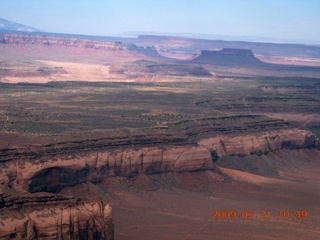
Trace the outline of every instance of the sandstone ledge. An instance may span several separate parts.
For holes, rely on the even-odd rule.
[[[165,123],[155,128],[114,130],[107,132],[105,138],[80,141],[64,142],[42,146],[31,146],[12,149],[0,149],[0,182],[1,186],[0,197],[0,239],[50,239],[55,238],[62,239],[113,239],[113,228],[111,210],[110,206],[101,203],[83,202],[78,199],[65,197],[61,195],[37,192],[48,192],[55,193],[66,187],[89,181],[95,183],[107,178],[119,176],[129,178],[142,174],[155,174],[171,172],[191,172],[211,170],[215,169],[215,160],[225,156],[243,156],[255,154],[259,155],[284,149],[315,148],[319,149],[319,140],[310,132],[293,128],[284,121],[257,115],[242,115],[225,117],[186,120],[170,123]]]
[[[111,207],[98,202],[83,202],[77,199],[60,195],[44,193],[32,194],[19,192],[5,186],[0,186],[0,239],[82,239],[98,239],[113,240],[113,224],[111,211]]]
[[[42,191],[57,192],[64,187],[71,186],[87,181],[98,182],[104,178],[117,176],[132,177],[141,173],[154,174],[172,172],[203,171],[213,169],[214,161],[221,157],[234,155],[241,156],[252,154],[260,155],[283,149],[317,148],[319,140],[310,132],[293,128],[284,121],[257,115],[241,115],[236,116],[187,120],[171,123],[163,123],[163,126],[156,128],[116,130],[108,132],[106,138],[82,141],[64,142],[59,144],[16,149],[2,149],[0,159],[1,172],[0,177],[0,183],[25,191],[36,192]]]

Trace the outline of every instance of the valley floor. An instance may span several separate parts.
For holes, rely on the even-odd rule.
[[[136,178],[124,180],[120,178],[108,179],[97,185],[87,183],[63,190],[62,193],[82,196],[86,195],[90,198],[106,200],[113,206],[113,216],[115,227],[115,239],[128,240],[145,240],[149,239],[160,240],[194,240],[199,239],[204,240],[217,239],[222,240],[237,239],[241,240],[252,239],[268,240],[273,239],[295,240],[308,239],[317,239],[320,233],[320,208],[319,204],[320,194],[320,161],[319,163],[320,152],[316,150],[296,150],[295,156],[301,155],[310,156],[306,161],[279,159],[289,153],[283,152],[279,153],[278,177],[264,177],[244,172],[220,167],[227,175],[224,180],[212,181],[212,171],[192,173],[169,173],[157,175],[141,175]],[[237,214],[236,219],[213,219],[214,210],[223,211],[235,210]],[[250,214],[250,210],[254,211],[253,218]],[[305,211],[309,214],[305,220]],[[290,217],[286,214],[290,211]]]

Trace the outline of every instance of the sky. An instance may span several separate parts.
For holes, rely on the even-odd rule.
[[[304,43],[320,43],[320,0],[76,0],[0,0],[0,17],[12,21],[27,25],[49,32],[68,33],[105,36],[114,36],[127,32],[144,32],[206,34],[242,37],[247,36],[274,39],[284,39]]]

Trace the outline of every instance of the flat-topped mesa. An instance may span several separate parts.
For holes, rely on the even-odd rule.
[[[112,218],[112,211],[110,205],[105,205],[100,202],[83,202],[78,199],[72,197],[68,197],[56,194],[44,193],[37,193],[33,194],[27,193],[22,193],[6,186],[0,185],[0,239],[89,239],[114,240],[114,230]]]
[[[112,42],[96,40],[81,39],[75,38],[71,38],[57,37],[41,35],[30,35],[8,34],[0,34],[0,45],[4,44],[5,45],[9,45],[34,46],[38,45],[47,46],[55,46],[66,47],[83,48],[101,50],[122,50],[126,49],[125,45],[117,42]]]
[[[104,178],[117,176],[132,177],[141,173],[152,174],[159,173],[201,171],[213,169],[215,160],[224,156],[258,154],[258,155],[283,149],[317,148],[318,139],[310,132],[290,127],[284,121],[257,115],[240,115],[241,116],[218,117],[212,117],[201,119],[186,120],[173,123],[165,123],[157,128],[135,129],[127,129],[122,132],[108,133],[106,138],[83,141],[66,142],[52,145],[15,149],[3,149],[0,154],[1,158],[0,165],[1,172],[0,177],[0,183],[31,192],[47,191],[56,193],[65,187],[75,185],[87,181],[99,182]]]
[[[70,37],[57,37],[57,36],[17,34],[0,34],[0,50],[3,56],[10,60],[11,59],[20,61],[23,60],[44,60],[64,62],[65,61],[79,61],[92,62],[94,63],[104,61],[110,63],[115,63],[125,61],[132,61],[141,59],[141,54],[128,50],[127,46],[120,42],[96,39],[89,39]]]
[[[211,73],[201,66],[194,64],[188,64],[162,63],[151,61],[141,60],[133,62],[114,65],[110,67],[110,73],[121,74],[125,74],[128,76],[134,76],[138,77],[145,76],[182,76],[205,77],[211,77],[212,75]],[[156,58],[157,56],[151,52],[147,53],[148,50],[144,51],[138,51],[146,55],[151,57]]]
[[[143,147],[168,146],[175,146],[196,145],[199,140],[211,137],[232,135],[232,136],[255,135],[265,131],[269,132],[283,130],[292,129],[287,122],[280,119],[274,119],[259,115],[235,115],[237,116],[214,117],[210,117],[198,119],[191,119],[168,123],[164,123],[156,127],[147,128],[125,129],[119,129],[107,131],[105,137],[100,139],[83,140],[64,142],[41,146],[29,146],[28,148],[6,149],[0,149],[0,162],[10,161],[16,159],[36,159],[43,156],[54,156],[64,154],[73,154],[79,152],[93,151],[107,149],[112,149],[129,148],[133,146],[139,148]]]
[[[226,48],[222,49],[219,53],[222,55],[230,55],[239,56],[250,57],[254,57],[254,55],[252,51],[253,50],[247,49],[239,49],[229,48]]]
[[[191,61],[205,63],[211,63],[221,65],[258,65],[265,64],[254,56],[252,50],[246,49],[241,49],[225,48],[219,51],[202,50],[200,55]]]

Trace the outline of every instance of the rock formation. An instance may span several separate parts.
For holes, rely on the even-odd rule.
[[[116,42],[93,39],[75,38],[56,35],[54,36],[49,35],[25,34],[12,34],[0,33],[0,48],[3,58],[4,56],[9,60],[27,60],[28,62],[36,60],[63,61],[79,62],[111,63],[136,60],[141,59],[142,53],[138,54],[137,52],[131,51],[125,45],[120,42]]]
[[[167,76],[185,76],[204,77],[208,77],[212,76],[211,73],[201,66],[197,65],[189,64],[167,64],[154,62],[152,61],[138,60],[138,61],[127,63],[117,65],[113,65],[111,68],[110,73],[122,74],[126,74],[128,76],[132,76],[136,77],[141,76],[160,76],[158,75]]]
[[[104,178],[118,176],[131,177],[143,173],[151,174],[168,172],[199,171],[212,169],[215,160],[220,157],[234,155],[244,156],[250,154],[263,154],[273,151],[284,149],[317,148],[317,138],[310,132],[293,128],[287,125],[284,121],[257,115],[241,115],[227,117],[187,120],[171,123],[165,123],[161,126],[154,128],[116,130],[106,133],[106,138],[83,141],[65,142],[59,144],[16,149],[1,149],[0,164],[2,171],[0,178],[0,183],[23,191],[36,192],[42,191],[57,192],[64,187],[74,185],[86,181],[97,182]]]
[[[239,156],[254,155],[259,155],[283,149],[319,148],[319,140],[310,132],[293,128],[282,120],[270,118],[258,115],[239,115],[226,117],[210,117],[203,119],[184,120],[171,123],[164,123],[154,128],[111,130],[107,132],[105,138],[82,141],[64,142],[50,145],[0,150],[0,182],[2,189],[0,204],[1,211],[0,232],[0,239],[15,238],[19,239],[54,238],[79,239],[113,239],[113,233],[111,211],[108,205],[104,206],[100,203],[93,203],[83,202],[79,199],[65,197],[57,194],[61,189],[89,181],[95,184],[105,178],[120,177],[131,178],[141,174],[156,174],[172,172],[194,172],[215,170],[215,161],[222,157],[235,155]],[[14,215],[16,220],[12,224],[9,215]]]
[[[145,47],[141,46],[138,46],[134,44],[128,44],[128,48],[129,50],[134,51],[138,53],[142,53],[143,55],[148,56],[155,58],[165,58],[159,54],[157,50],[154,46],[149,46]]]
[[[56,46],[72,48],[83,48],[109,51],[124,50],[127,48],[122,44],[117,42],[113,42],[94,40],[71,38],[53,37],[42,35],[30,35],[8,34],[0,34],[0,44],[14,45],[25,46],[39,45],[48,46]]]
[[[77,36],[72,37],[72,34],[68,37],[58,34],[54,35],[36,34],[18,34],[0,33],[0,49],[5,50],[8,48],[12,48],[19,47],[18,52],[22,52],[25,50],[34,48],[41,49],[42,52],[37,53],[33,52],[29,57],[36,56],[37,54],[41,54],[45,55],[46,53],[44,49],[59,50],[63,50],[73,54],[85,53],[89,53],[92,55],[99,53],[107,56],[110,54],[120,57],[128,57],[123,59],[125,61],[130,61],[132,56],[137,58],[148,57],[159,59],[165,58],[159,54],[154,46],[140,47],[134,44],[130,44],[126,45],[121,42],[95,39],[76,38]],[[58,57],[64,57],[60,52]]]
[[[26,239],[30,240],[37,239],[103,239],[113,240],[113,225],[110,205],[103,205],[102,203],[82,202],[78,199],[55,194],[41,193],[34,194],[22,193],[3,185],[0,185],[0,239]]]
[[[223,50],[217,51],[202,50],[200,55],[192,60],[193,62],[202,63],[207,63],[219,65],[241,65],[239,66],[246,65],[264,65],[262,64],[268,65],[256,58],[251,50],[244,49],[240,49],[224,48]]]

